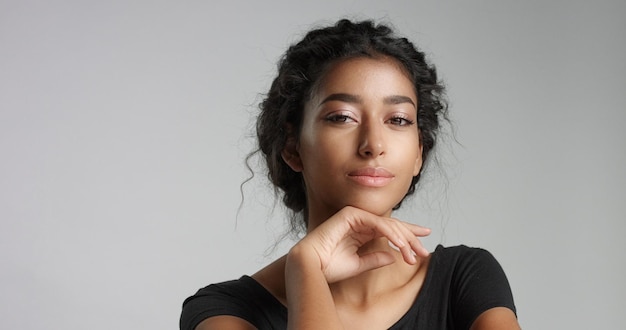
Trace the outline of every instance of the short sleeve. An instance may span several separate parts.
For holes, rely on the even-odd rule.
[[[510,286],[507,278],[501,266],[491,253],[482,249],[472,248],[467,250],[459,260],[453,276],[453,300],[452,298],[454,318],[460,329],[469,329],[478,316],[489,309],[496,307],[505,307],[510,309],[516,314],[516,310]]]
[[[197,325],[203,320],[209,317],[219,315],[231,315],[241,317],[250,314],[246,310],[246,306],[239,303],[237,297],[230,292],[224,289],[224,285],[217,284],[213,284],[198,291],[195,295],[188,298],[183,302],[183,307],[180,320],[180,330],[194,330]]]
[[[248,276],[243,276],[237,280],[213,284],[201,289],[194,295],[184,300],[180,321],[180,330],[194,330],[197,325],[205,319],[213,316],[224,315],[236,316],[249,322],[260,329],[285,329],[287,322],[287,312],[285,307],[256,281]]]

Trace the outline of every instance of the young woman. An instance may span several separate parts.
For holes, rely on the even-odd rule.
[[[185,301],[181,318],[181,329],[479,329],[519,329],[513,299],[506,277],[496,260],[485,250],[461,246],[445,248],[439,245],[432,254],[422,246],[418,238],[430,234],[430,229],[391,218],[392,213],[408,195],[412,194],[435,142],[440,123],[446,112],[442,85],[438,82],[435,70],[408,40],[395,36],[387,26],[341,20],[336,25],[311,31],[298,43],[290,47],[280,62],[278,74],[262,104],[257,126],[259,148],[266,160],[271,181],[281,191],[285,205],[294,212],[293,220],[303,223],[307,233],[287,254],[250,277],[244,276],[237,280],[210,285]]]

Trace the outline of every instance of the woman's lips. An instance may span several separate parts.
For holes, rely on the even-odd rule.
[[[361,185],[372,187],[381,187],[386,185],[393,180],[394,176],[391,172],[383,168],[366,167],[352,171],[348,173],[348,177],[357,183]]]

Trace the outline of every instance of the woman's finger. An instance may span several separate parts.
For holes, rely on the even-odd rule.
[[[396,220],[398,221],[405,225],[415,236],[421,237],[428,236],[432,232],[430,228],[425,227],[414,224],[407,222]]]
[[[411,258],[409,251],[412,250],[418,255],[423,256],[428,256],[428,252],[421,244],[417,237],[421,237],[428,236],[432,231],[428,228],[405,222],[392,218],[382,218],[367,212],[358,209],[348,208],[347,209],[350,226],[354,231],[363,231],[374,230],[375,234],[370,238],[380,237],[384,236],[402,252],[408,262]]]
[[[411,264],[415,263],[416,261],[415,255],[425,257],[429,255],[429,251],[424,248],[418,236],[422,237],[430,234],[430,229],[416,225],[400,221],[396,219],[389,219],[389,224],[395,234],[404,245],[398,245],[394,244],[402,254],[405,261]]]
[[[395,262],[395,258],[390,253],[386,252],[374,252],[361,255],[360,258],[359,273],[389,265]]]

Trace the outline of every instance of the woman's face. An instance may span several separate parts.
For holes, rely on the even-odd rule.
[[[395,61],[385,58],[354,58],[334,64],[323,78],[305,108],[300,138],[291,151],[283,152],[283,157],[294,170],[302,172],[306,187],[309,215],[327,217],[348,205],[360,208],[379,215],[390,215],[392,208],[400,202],[407,192],[413,176],[418,174],[422,164],[421,147],[417,125],[417,98],[412,84]]]

